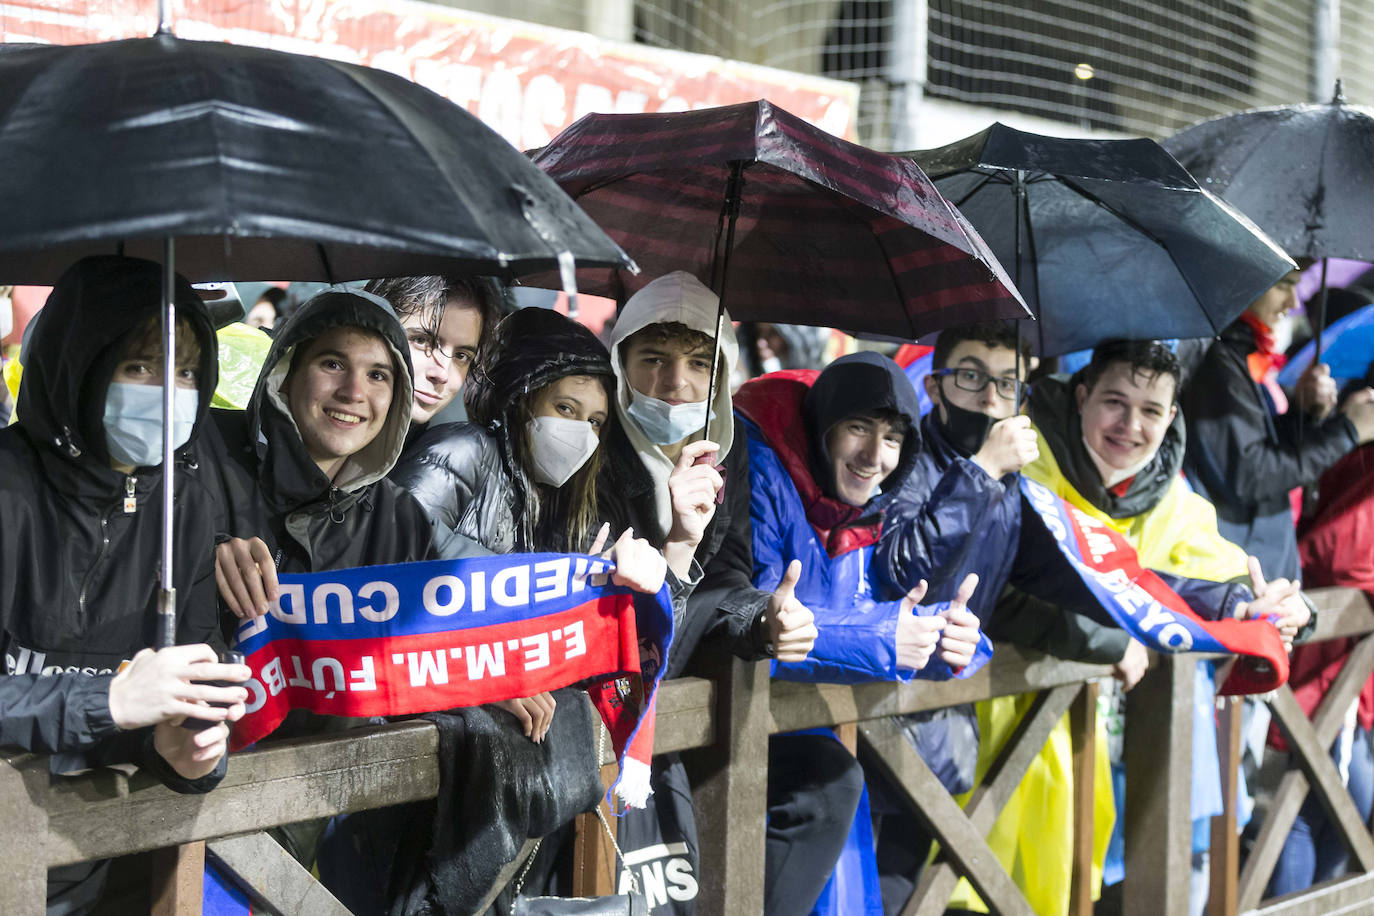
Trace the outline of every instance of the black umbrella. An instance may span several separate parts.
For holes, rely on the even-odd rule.
[[[223,43],[187,41],[163,34],[150,38],[80,46],[28,46],[0,55],[0,146],[6,167],[0,171],[0,276],[8,283],[48,284],[81,255],[117,253],[159,259],[164,238],[177,238],[177,271],[195,281],[274,279],[335,281],[451,270],[509,276],[555,267],[563,251],[584,265],[629,266],[628,258],[538,168],[475,117],[436,94],[394,74],[324,59]]]
[[[1298,105],[1251,110],[1200,122],[1163,141],[1163,146],[1207,187],[1250,218],[1292,256],[1316,259],[1335,257],[1374,261],[1374,116],[1360,108],[1347,105],[1338,80],[1331,103]],[[1326,268],[1314,323],[1320,353]]]
[[[930,175],[938,189],[968,218],[1010,272],[1037,319],[1038,351],[1045,356],[1080,350],[1111,338],[1196,337],[1215,334],[1295,265],[1240,214],[1206,191],[1157,144],[1149,140],[1072,140],[1035,135],[995,124],[987,130],[946,147],[908,154]]]
[[[394,74],[316,58],[221,43],[184,41],[161,32],[156,37],[80,46],[27,46],[0,53],[0,207],[5,223],[0,239],[0,276],[8,283],[50,284],[71,262],[85,255],[119,253],[162,260],[165,268],[164,352],[174,354],[173,270],[195,281],[245,279],[339,280],[458,271],[506,276],[556,266],[571,293],[574,262],[632,267],[627,257],[560,190],[508,143],[463,109]],[[173,390],[171,359],[164,368],[164,475],[161,644],[170,644],[173,621],[171,401]]]

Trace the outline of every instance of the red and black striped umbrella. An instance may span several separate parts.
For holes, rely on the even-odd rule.
[[[688,270],[719,292],[728,291],[728,307],[735,318],[822,326],[908,338],[957,323],[1029,316],[1020,296],[986,244],[913,162],[841,140],[764,101],[698,111],[666,114],[585,116],[534,155],[534,159],[642,268],[637,276],[625,270],[589,269],[578,271],[579,289],[623,301],[650,281],[673,270]],[[726,216],[732,188],[740,189],[732,237]]]

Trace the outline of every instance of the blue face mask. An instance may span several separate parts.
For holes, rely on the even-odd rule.
[[[162,462],[162,408],[163,388],[159,386],[112,382],[108,389],[103,422],[108,453],[115,462],[134,467],[159,466]],[[174,448],[179,448],[189,440],[198,412],[198,390],[178,388],[174,394],[173,433]]]
[[[658,445],[667,445],[680,442],[690,435],[701,431],[706,424],[707,405],[705,401],[671,405],[664,401],[635,392],[627,409],[628,414],[634,419],[641,430],[650,441]]]

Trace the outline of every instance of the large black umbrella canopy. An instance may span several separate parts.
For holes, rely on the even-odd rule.
[[[78,257],[115,252],[161,260],[164,238],[176,239],[176,270],[194,281],[280,279],[332,281],[465,270],[504,276],[553,267],[561,250],[585,264],[629,265],[625,254],[516,149],[459,106],[395,74],[354,65],[270,50],[159,36],[80,46],[22,46],[0,54],[0,213],[0,278],[7,283],[49,284]]]
[[[1291,256],[1312,258],[1339,257],[1374,261],[1374,117],[1366,110],[1345,104],[1339,85],[1331,104],[1307,104],[1251,110],[1202,121],[1163,141],[1163,146],[1209,189],[1249,217]]]
[[[583,290],[623,301],[648,282],[673,270],[688,270],[723,296],[735,318],[824,326],[910,338],[955,323],[1028,314],[1013,286],[985,244],[912,162],[841,140],[764,101],[689,112],[636,115],[587,115],[532,157],[643,269],[637,277],[624,270],[580,271],[578,285]]]
[[[1050,356],[1087,348],[1107,340],[1214,336],[1294,265],[1285,254],[1236,211],[1205,190],[1157,144],[1149,140],[1091,140],[1052,138],[1020,131],[996,123],[983,132],[939,149],[910,153],[950,201],[959,208],[1009,269],[1038,320],[1034,326],[1040,354]]]

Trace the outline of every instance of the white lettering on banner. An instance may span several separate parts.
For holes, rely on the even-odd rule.
[[[351,624],[354,620],[352,593],[347,587],[337,583],[325,583],[315,589],[312,597],[313,619],[314,624],[326,624],[328,620],[328,601],[330,597],[336,598],[339,606],[339,622],[343,624]]]
[[[488,672],[497,677],[503,676],[505,672],[504,644],[500,642],[479,644],[468,649],[467,660],[469,680],[479,680],[484,678]]]
[[[543,561],[534,565],[534,598],[539,601],[557,599],[568,596],[568,580],[572,559],[565,557],[555,560]]]
[[[465,597],[464,583],[458,577],[445,575],[431,578],[424,587],[422,596],[425,610],[435,616],[448,616],[462,609]],[[447,600],[440,604],[438,597],[441,589],[447,589]]]
[[[302,625],[306,623],[304,592],[304,586],[297,584],[284,584],[279,586],[279,596],[270,606],[269,611],[276,619],[288,624]],[[290,610],[285,609],[289,599]]]
[[[410,686],[415,687],[422,687],[432,682],[436,684],[446,684],[449,680],[447,658],[443,649],[438,650],[400,653],[393,653],[392,658],[393,665],[407,664]]]
[[[1136,620],[1142,634],[1152,635],[1160,648],[1183,653],[1192,649],[1193,634],[1178,618],[1127,576],[1124,570],[1119,567],[1108,570],[1097,569],[1065,552],[1066,556],[1082,574],[1089,576],[1111,594],[1113,599],[1126,615]],[[1103,528],[1107,527],[1104,522],[1069,506],[1073,524],[1083,536],[1094,563],[1099,563],[1119,550]],[[1061,544],[1065,543],[1069,532],[1063,523],[1057,498],[1047,488],[1033,481],[1026,481],[1025,491],[1049,530]]]
[[[359,659],[360,668],[349,672],[350,681],[347,688],[351,691],[376,691],[376,683],[375,669],[372,656],[368,655]]]
[[[375,581],[366,584],[359,589],[358,597],[365,600],[357,608],[358,612],[364,619],[376,623],[386,622],[396,615],[399,608],[399,595],[395,585],[385,581]],[[375,603],[365,603],[367,600],[380,593],[384,597],[385,603],[382,609],[378,610]]]
[[[515,567],[502,570],[492,578],[491,597],[497,605],[505,607],[520,607],[529,603],[529,592],[530,576],[528,567]]]

